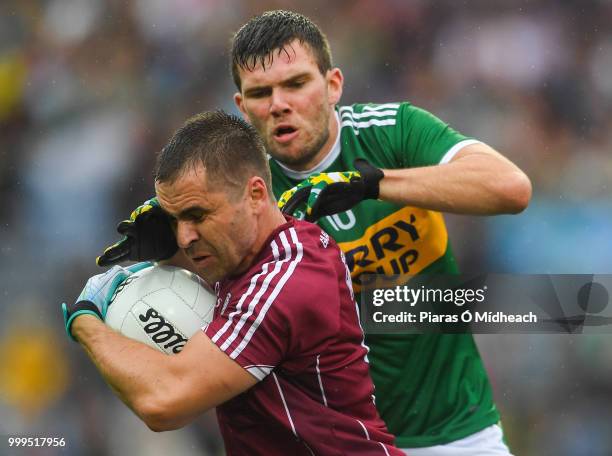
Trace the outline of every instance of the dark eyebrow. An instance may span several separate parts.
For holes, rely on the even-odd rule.
[[[205,208],[201,206],[191,206],[182,210],[179,214],[177,214],[175,218],[178,219],[186,219],[191,217],[194,215],[206,214],[210,213],[210,210]]]
[[[311,77],[310,73],[304,72],[283,80],[278,84],[282,86],[288,85],[297,81],[300,79],[307,79]],[[270,86],[266,85],[260,86],[254,86],[249,88],[245,90],[245,95],[247,96],[258,91],[270,89]]]
[[[304,72],[291,77],[282,81],[281,80],[281,85],[291,84],[292,83],[300,79],[306,79],[311,77],[310,73],[306,72]]]

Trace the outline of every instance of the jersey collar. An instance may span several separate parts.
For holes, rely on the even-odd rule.
[[[296,180],[303,180],[313,174],[322,172],[330,166],[336,159],[339,155],[341,150],[340,145],[340,137],[341,127],[338,114],[335,110],[334,112],[335,118],[338,126],[337,133],[333,146],[325,158],[318,164],[309,170],[303,171],[299,171],[293,170],[275,159],[273,159],[281,169],[284,174],[290,178]]]

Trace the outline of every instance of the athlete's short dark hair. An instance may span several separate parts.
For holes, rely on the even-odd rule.
[[[329,44],[327,39],[318,26],[307,17],[298,13],[282,10],[275,10],[266,12],[251,19],[234,34],[231,47],[231,74],[237,88],[241,91],[241,82],[238,69],[253,70],[258,62],[264,68],[272,64],[275,50],[287,52],[286,46],[296,39],[302,44],[306,44],[314,54],[319,70],[324,76],[332,66],[332,58]]]
[[[160,183],[173,182],[190,167],[202,164],[206,171],[207,178],[224,186],[242,189],[250,177],[256,175],[263,178],[271,194],[271,175],[264,144],[256,130],[243,119],[220,110],[202,112],[188,119],[182,127],[176,131],[169,142],[158,155],[155,171],[155,180]]]

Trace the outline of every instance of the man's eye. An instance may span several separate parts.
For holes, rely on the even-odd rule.
[[[192,214],[187,217],[187,220],[192,222],[196,223],[200,222],[204,220],[205,216],[204,214],[199,214],[199,213],[197,214]]]
[[[288,84],[288,87],[293,88],[298,88],[302,87],[305,83],[304,81],[293,81]]]
[[[256,91],[252,91],[248,93],[248,97],[253,98],[263,98],[270,95],[270,91],[264,90],[258,90]]]

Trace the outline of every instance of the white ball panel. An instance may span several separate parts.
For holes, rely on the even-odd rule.
[[[206,324],[210,323],[212,320],[217,299],[216,295],[212,293],[206,288],[203,285],[198,288],[198,295],[196,301],[194,305],[194,312],[198,315],[202,322]]]
[[[105,323],[112,328],[120,332],[124,320],[130,311],[130,306],[123,306],[119,305],[115,306],[111,304],[106,314]]]
[[[200,285],[195,275],[188,271],[184,270],[176,270],[174,274],[173,281],[170,287],[173,290],[193,308],[197,298]]]
[[[152,267],[142,270],[139,275],[143,278],[138,282],[142,290],[147,290],[151,291],[162,288],[171,287],[174,277],[175,270],[181,269],[172,266],[162,265],[156,265]]]

